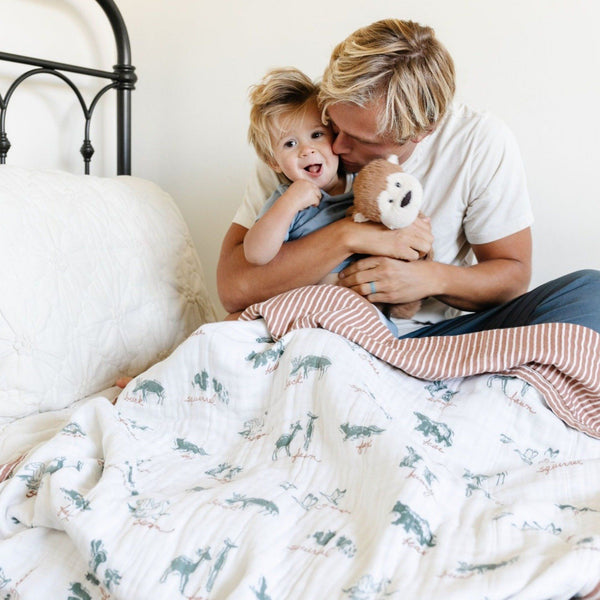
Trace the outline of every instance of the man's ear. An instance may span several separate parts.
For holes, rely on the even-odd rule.
[[[419,134],[410,140],[414,143],[419,143],[429,135],[434,132],[436,128],[435,126],[430,129]]]

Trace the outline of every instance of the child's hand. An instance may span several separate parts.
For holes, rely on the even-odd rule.
[[[322,197],[321,190],[313,182],[305,180],[297,180],[291,184],[285,194],[287,202],[293,203],[298,211],[302,210],[310,206],[318,206]]]

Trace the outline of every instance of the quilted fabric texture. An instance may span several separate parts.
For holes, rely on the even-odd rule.
[[[118,374],[136,375],[165,356],[199,325],[216,319],[206,290],[202,268],[187,227],[171,197],[152,182],[132,177],[104,178],[3,166],[0,170],[0,420],[6,420],[67,406],[74,401],[113,385]]]

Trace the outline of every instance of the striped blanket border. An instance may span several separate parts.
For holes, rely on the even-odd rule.
[[[16,459],[8,463],[0,464],[0,483],[9,478],[13,473],[18,465],[24,459],[25,455],[21,455]]]
[[[538,389],[553,412],[568,425],[593,437],[600,438],[600,334],[586,327],[565,323],[553,323],[484,331],[465,335],[406,339],[396,339],[381,321],[374,306],[359,295],[343,287],[331,285],[319,285],[299,288],[246,308],[239,320],[264,318],[271,335],[276,339],[297,328],[323,328],[355,342],[372,354],[412,376],[426,380],[439,380],[488,373],[497,373],[518,376]]]

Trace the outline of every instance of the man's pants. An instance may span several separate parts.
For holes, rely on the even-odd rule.
[[[509,302],[493,308],[460,316],[421,328],[400,337],[408,338],[453,335],[543,323],[561,322],[583,325],[600,333],[600,271],[592,270],[581,270],[541,285],[534,289]]]

